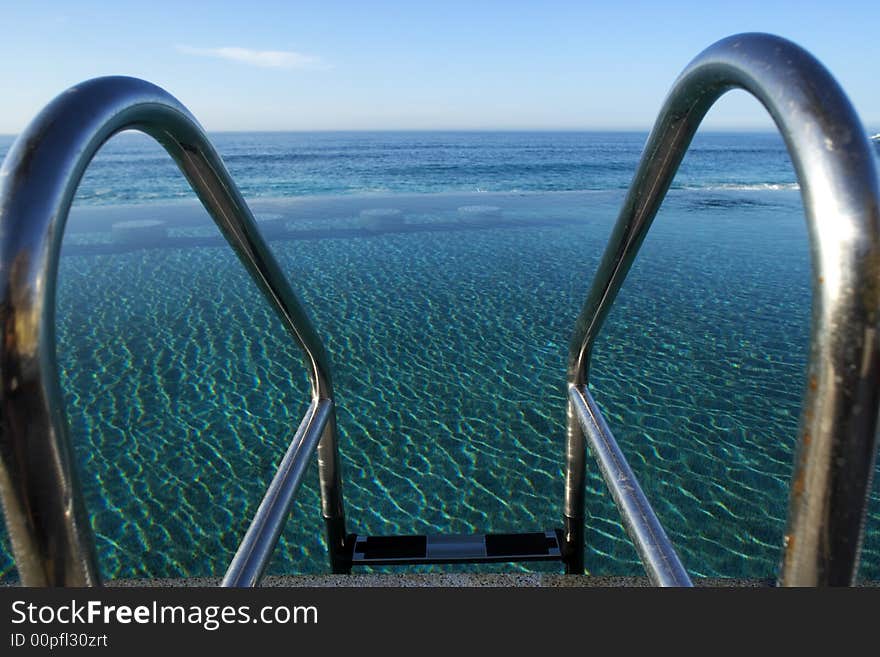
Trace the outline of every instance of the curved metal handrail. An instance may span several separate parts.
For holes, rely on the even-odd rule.
[[[281,476],[289,457],[306,460],[320,437],[318,450],[323,512],[334,571],[345,568],[340,562],[345,535],[332,385],[328,357],[305,312],[259,232],[250,210],[199,124],[183,105],[162,89],[142,80],[120,76],[93,79],[67,90],[50,103],[15,141],[0,169],[0,457],[0,492],[18,572],[24,585],[84,586],[100,584],[93,539],[74,467],[57,368],[55,348],[55,295],[62,236],[76,188],[93,155],[110,137],[123,130],[136,129],[156,139],[173,158],[235,252],[305,354],[313,402],[294,439],[305,451],[292,445],[223,583],[234,585],[256,583],[280,532],[302,469],[293,468],[293,477]]]
[[[755,96],[769,112],[784,139],[800,183],[809,232],[813,268],[812,333],[806,391],[799,433],[780,580],[785,585],[849,584],[854,583],[875,456],[880,367],[878,331],[880,304],[880,197],[873,154],[856,113],[833,77],[811,54],[785,39],[765,34],[741,34],[717,42],[695,58],[677,79],[659,115],[579,318],[571,344],[568,372],[570,395],[568,426],[565,519],[569,573],[583,569],[585,437],[575,397],[589,399],[588,384],[591,353],[597,336],[697,128],[711,105],[728,90],[739,87]],[[652,540],[634,529],[643,519],[624,516],[635,542]],[[662,563],[645,563],[649,569],[663,569]]]

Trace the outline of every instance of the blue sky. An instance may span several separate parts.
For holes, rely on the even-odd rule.
[[[837,76],[869,130],[880,128],[880,22],[877,2],[778,2],[772,1],[702,2],[484,1],[307,1],[227,3],[194,1],[104,2],[89,0],[54,2],[0,0],[0,134],[17,134],[54,95],[79,81],[100,75],[123,74],[145,78],[167,89],[186,104],[208,131],[235,130],[430,129],[649,129],[672,81],[692,57],[719,38],[743,31],[767,31],[792,39],[815,54]],[[708,128],[770,128],[770,121],[756,102],[741,92],[733,92],[719,102],[705,121]]]

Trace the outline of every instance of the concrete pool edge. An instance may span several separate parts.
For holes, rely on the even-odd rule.
[[[521,573],[509,574],[487,573],[449,573],[417,574],[413,573],[389,574],[362,573],[349,575],[280,575],[266,576],[260,586],[270,588],[353,588],[388,587],[521,588],[582,588],[591,587],[642,588],[651,586],[646,576],[574,576],[544,573]],[[154,579],[146,580],[130,579],[109,581],[105,585],[112,588],[147,587],[212,587],[219,586],[220,578],[187,578],[183,579]],[[699,587],[769,587],[774,585],[774,579],[700,578],[694,578],[694,584]]]

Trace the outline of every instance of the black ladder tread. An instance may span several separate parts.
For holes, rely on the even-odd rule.
[[[352,553],[352,565],[374,565],[507,562],[547,560],[560,561],[561,557],[559,534],[557,529],[543,532],[492,534],[410,535],[396,536],[365,536],[359,535],[350,537]]]

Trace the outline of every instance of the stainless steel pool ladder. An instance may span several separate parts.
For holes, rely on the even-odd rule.
[[[767,109],[784,138],[799,181],[808,227],[812,265],[812,337],[779,582],[789,585],[849,585],[855,582],[877,446],[878,385],[880,381],[878,314],[880,310],[880,195],[874,158],[863,128],[847,97],[827,70],[807,52],[785,39],[763,34],[742,34],[719,41],[697,56],[677,79],[658,117],[577,323],[570,349],[568,372],[568,429],[566,449],[565,547],[567,571],[582,572],[584,548],[585,442],[589,445],[651,580],[660,585],[690,585],[690,580],[589,391],[590,362],[594,343],[696,130],[710,107],[727,91],[736,87],[750,93]]]
[[[198,123],[175,98],[147,82],[130,78],[99,78],[74,87],[55,99],[17,139],[0,169],[0,494],[20,578],[24,585],[80,586],[101,584],[93,538],[73,463],[55,357],[55,290],[62,237],[74,192],[91,158],[105,141],[122,130],[137,129],[155,138],[172,156],[247,269],[304,352],[312,389],[312,401],[224,578],[224,586],[256,585],[269,560],[308,462],[317,449],[322,503],[332,571],[345,572],[353,566],[386,563],[442,563],[561,559],[570,573],[584,572],[585,449],[588,441],[652,580],[659,584],[688,585],[688,578],[587,389],[592,344],[700,121],[715,100],[733,86],[748,90],[766,106],[783,133],[798,174],[807,211],[814,267],[813,333],[807,387],[781,580],[783,584],[850,584],[854,579],[873,464],[878,400],[877,313],[880,308],[880,222],[876,173],[863,131],[843,92],[816,60],[793,44],[769,35],[740,35],[717,43],[695,59],[678,80],[658,120],[578,323],[570,358],[564,530],[448,537],[363,537],[345,532],[333,392],[327,356],[305,313],[260,234],[245,202]]]
[[[76,187],[93,155],[113,134],[133,128],[151,136],[167,150],[188,180],[220,230],[304,353],[311,386],[311,403],[223,580],[226,585],[253,585],[259,580],[278,538],[311,455],[318,452],[322,507],[332,568],[336,573],[347,570],[345,523],[340,480],[335,410],[329,363],[323,345],[255,224],[252,214],[205,133],[185,107],[163,89],[134,78],[110,77],[91,80],[68,90],[51,102],[15,141],[0,170],[0,322],[3,334],[0,349],[0,493],[20,581],[26,585],[82,586],[100,584],[94,542],[73,462],[57,369],[55,347],[55,292],[62,236]]]

